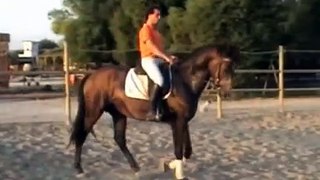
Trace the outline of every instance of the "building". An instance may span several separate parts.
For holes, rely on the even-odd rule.
[[[31,41],[23,41],[23,53],[18,55],[19,60],[18,58],[19,63],[29,63],[33,65],[36,65],[38,63],[39,47],[39,42]]]
[[[61,48],[54,48],[56,49],[52,49],[44,50],[41,54],[40,53],[38,58],[39,60],[37,64],[39,69],[40,68],[42,70],[63,70],[63,49]]]

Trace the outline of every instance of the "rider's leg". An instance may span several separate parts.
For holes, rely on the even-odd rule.
[[[159,67],[159,63],[160,63],[158,59],[150,58],[143,58],[141,63],[142,67],[154,83],[154,85],[151,90],[150,93],[151,108],[147,114],[146,119],[149,120],[159,120],[159,116],[157,113],[157,106],[161,99],[161,88],[163,85],[164,81],[161,73]]]

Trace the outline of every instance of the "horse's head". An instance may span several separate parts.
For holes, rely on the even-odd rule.
[[[232,88],[232,79],[234,72],[235,66],[240,60],[240,52],[238,47],[230,45],[216,45],[211,49],[209,59],[208,66],[211,77],[211,82],[213,82],[215,88],[219,88],[221,93],[223,96],[228,95],[230,91]]]

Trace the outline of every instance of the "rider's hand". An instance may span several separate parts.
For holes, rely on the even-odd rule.
[[[166,58],[166,60],[169,64],[173,64],[174,62],[173,58],[170,56]]]
[[[170,55],[171,59],[174,61],[176,61],[178,58],[176,56],[172,55]]]
[[[172,55],[169,57],[171,57],[173,64],[177,62],[178,58],[176,56]]]

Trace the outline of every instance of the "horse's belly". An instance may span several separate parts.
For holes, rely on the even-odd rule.
[[[136,99],[125,97],[123,97],[115,102],[115,104],[118,110],[123,114],[129,118],[132,118],[141,120],[145,119],[147,113],[150,107],[150,105],[149,101],[144,100]]]

